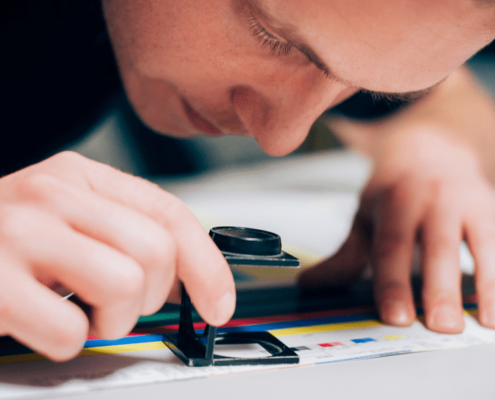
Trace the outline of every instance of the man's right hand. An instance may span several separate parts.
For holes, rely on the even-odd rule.
[[[64,152],[40,163],[0,179],[0,335],[10,335],[40,353],[55,361],[67,360],[78,354],[88,334],[108,339],[122,337],[132,329],[139,316],[155,313],[167,300],[180,301],[180,281],[184,285],[200,315],[209,324],[217,326],[229,321],[235,307],[235,287],[230,268],[220,252],[195,218],[180,200],[144,179],[134,177],[71,152]],[[50,288],[61,284],[92,307],[90,321],[79,307],[62,299]]]

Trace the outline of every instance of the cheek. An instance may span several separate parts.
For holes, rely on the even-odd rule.
[[[162,80],[151,79],[135,73],[130,69],[124,69],[121,73],[127,95],[135,111],[146,125],[154,131],[167,134],[172,134],[177,137],[187,138],[193,136],[190,126],[184,123],[185,119],[183,115],[183,106],[180,98],[177,94],[175,88]]]

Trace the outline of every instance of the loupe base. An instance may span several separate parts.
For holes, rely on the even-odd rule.
[[[191,313],[191,303],[188,295],[183,288],[181,306],[180,321],[178,333],[170,333],[165,335],[168,340],[163,342],[188,366],[194,367],[215,366],[252,365],[293,364],[299,363],[299,358],[296,353],[268,332],[231,332],[216,334],[216,327],[207,325],[202,335],[198,336],[194,331]],[[240,358],[215,355],[214,351],[215,345],[242,345],[244,344],[257,344],[263,347],[271,356],[252,358]]]
[[[269,356],[256,358],[240,358],[220,356],[213,354],[213,357],[207,357],[208,350],[206,345],[200,342],[200,338],[185,342],[178,333],[174,334],[167,334],[166,336],[169,341],[167,345],[187,366],[196,367],[210,366],[257,365],[286,364],[295,364],[299,363],[299,356],[289,348],[268,332],[251,332],[247,333],[224,333],[216,334],[214,343],[219,346],[223,344],[258,344],[273,355]]]

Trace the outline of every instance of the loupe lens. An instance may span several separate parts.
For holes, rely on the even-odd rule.
[[[221,234],[226,236],[230,236],[248,239],[260,240],[267,239],[271,239],[278,236],[278,235],[265,231],[254,229],[249,228],[231,227],[225,228],[214,228],[216,234]]]
[[[210,235],[219,249],[225,252],[250,255],[265,255],[269,256],[281,254],[281,240],[279,235],[266,231],[256,229],[240,227],[218,227],[210,229]]]

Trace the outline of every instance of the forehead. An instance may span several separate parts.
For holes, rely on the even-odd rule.
[[[443,79],[478,50],[493,39],[493,31],[483,28],[493,16],[485,9],[478,7],[470,0],[270,0],[248,0],[265,12],[269,23],[288,31],[309,45],[330,67],[337,76],[357,86],[372,90],[396,92],[419,90],[432,85]]]

